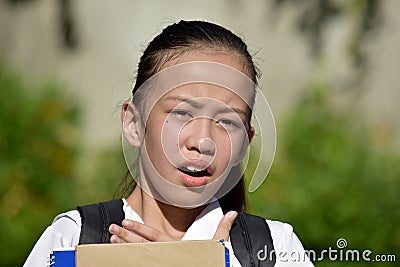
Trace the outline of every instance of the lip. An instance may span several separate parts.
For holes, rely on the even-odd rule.
[[[182,163],[178,169],[181,178],[184,184],[189,187],[195,187],[205,185],[207,184],[208,180],[212,175],[214,171],[213,167],[207,162],[203,160],[190,160],[183,163]],[[192,176],[187,173],[182,171],[180,168],[185,167],[189,167],[187,166],[192,166],[201,169],[205,170],[207,174],[202,176]]]
[[[193,166],[200,169],[205,170],[211,175],[212,175],[214,171],[210,164],[206,161],[197,159],[193,160],[189,160],[184,162],[180,165],[180,167],[184,167]]]

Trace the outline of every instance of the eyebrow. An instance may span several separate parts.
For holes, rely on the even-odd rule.
[[[189,98],[180,96],[171,96],[164,99],[167,100],[185,102],[192,106],[196,108],[201,108],[203,105]],[[228,107],[230,108],[224,108],[218,111],[221,113],[229,113],[234,112],[238,114],[239,115],[241,114],[245,116],[248,116],[248,112],[242,109],[233,107]]]
[[[199,103],[189,98],[180,96],[171,96],[164,99],[166,100],[170,100],[174,101],[185,102],[192,106],[196,108],[200,108],[202,105]]]

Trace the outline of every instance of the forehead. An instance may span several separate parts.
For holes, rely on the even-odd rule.
[[[146,82],[140,90],[149,92],[147,100],[147,104],[154,104],[165,95],[170,93],[177,92],[189,94],[193,97],[213,97],[216,99],[224,100],[226,98],[233,98],[237,96],[243,100],[249,106],[251,106],[254,93],[255,84],[244,74],[240,71],[230,66],[221,63],[205,61],[196,61],[177,64],[163,70],[155,75]]]
[[[192,83],[180,86],[168,92],[160,98],[160,101],[181,102],[188,100],[195,100],[199,102],[208,103],[213,103],[220,102],[227,105],[234,107],[246,109],[247,105],[246,100],[242,99],[242,97],[238,95],[233,91],[215,84],[203,83]]]

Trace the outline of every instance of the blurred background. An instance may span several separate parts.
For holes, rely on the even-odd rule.
[[[260,85],[269,101],[276,119],[278,140],[275,160],[267,179],[256,192],[248,194],[249,210],[259,216],[291,223],[306,248],[321,251],[330,247],[337,249],[336,242],[340,237],[347,240],[347,249],[371,250],[373,254],[394,255],[400,261],[400,197],[398,190],[400,183],[400,79],[400,16],[400,2],[396,0],[220,0],[189,1],[177,0],[162,1],[48,0],[1,0],[0,5],[0,261],[2,266],[21,266],[37,239],[57,214],[80,205],[111,199],[126,170],[120,143],[120,105],[129,95],[138,60],[147,43],[167,25],[182,19],[208,20],[223,25],[244,38],[262,74]],[[397,266],[396,263],[329,261],[315,261],[316,266]]]

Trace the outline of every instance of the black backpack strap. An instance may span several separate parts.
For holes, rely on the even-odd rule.
[[[271,267],[275,265],[276,259],[271,233],[268,225],[264,218],[240,212],[239,212],[237,217],[231,228],[230,235],[231,242],[234,253],[243,267]]]
[[[111,235],[108,229],[111,224],[115,224],[120,225],[125,216],[123,209],[123,201],[120,199],[111,201],[77,207],[81,217],[82,223],[79,244],[89,244],[110,243],[110,239]]]

